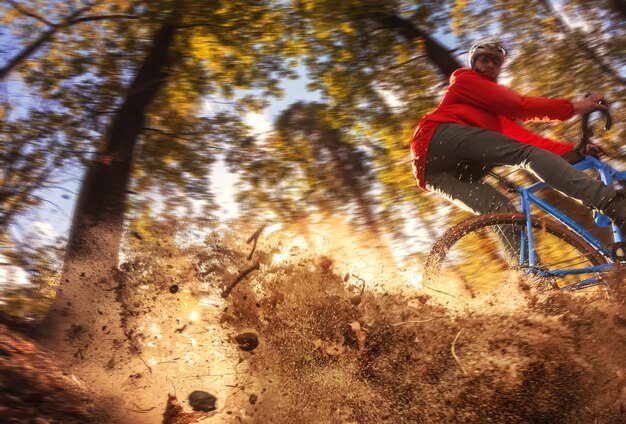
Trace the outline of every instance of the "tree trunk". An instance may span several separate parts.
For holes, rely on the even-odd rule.
[[[99,350],[92,348],[102,339],[121,342],[124,338],[121,311],[117,296],[124,282],[116,276],[126,203],[127,189],[130,178],[133,152],[140,132],[144,125],[146,112],[160,88],[166,84],[172,59],[169,51],[176,28],[167,21],[155,34],[152,47],[131,84],[121,107],[111,123],[106,139],[107,143],[104,153],[97,156],[87,170],[80,192],[67,247],[62,280],[46,323],[44,337],[49,347],[56,351],[64,360],[81,359]],[[99,351],[112,353],[105,348]]]
[[[626,1],[624,0],[611,0],[611,4],[614,10],[620,14],[622,18],[626,19]]]
[[[370,199],[365,195],[359,178],[352,169],[353,163],[346,163],[346,160],[342,158],[341,146],[347,154],[351,146],[345,145],[340,141],[339,134],[324,144],[329,149],[334,170],[339,173],[343,186],[350,189],[357,206],[357,216],[360,218],[367,229],[378,241],[382,241],[383,234],[374,213]]]
[[[414,25],[411,21],[396,15],[380,15],[375,19],[385,28],[396,31],[401,35],[410,43],[417,39],[423,39],[425,43],[425,47],[427,56],[440,71],[449,78],[454,71],[462,66],[448,50],[434,38]]]

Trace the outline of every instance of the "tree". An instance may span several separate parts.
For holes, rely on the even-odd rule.
[[[251,141],[245,148],[245,171],[241,178],[249,184],[249,189],[242,192],[240,199],[252,209],[272,210],[280,216],[297,217],[314,211],[323,214],[335,214],[340,212],[355,219],[379,238],[382,234],[375,213],[376,202],[371,192],[375,181],[371,166],[371,158],[350,141],[350,135],[336,124],[333,118],[334,111],[323,104],[298,102],[293,104],[279,115],[275,123],[276,132],[263,141]]]
[[[454,48],[447,48],[433,35],[438,31],[445,34],[450,14],[449,2],[378,2],[374,1],[344,2],[339,5],[329,1],[300,1],[292,3],[298,18],[294,20],[294,29],[290,31],[301,47],[312,88],[321,90],[323,101],[334,109],[333,120],[349,132],[356,145],[372,153],[372,164],[382,191],[377,195],[381,206],[380,215],[400,239],[404,234],[403,229],[408,218],[429,219],[447,219],[428,213],[420,214],[420,210],[432,212],[433,199],[419,194],[410,170],[408,144],[417,121],[435,106],[447,81],[447,76],[460,66]],[[431,229],[429,224],[417,224]]]
[[[64,3],[44,2],[27,4],[10,1],[3,5],[4,22],[12,27],[16,53],[10,51],[11,57],[0,69],[1,80],[11,73],[14,78],[5,84],[17,83],[17,95],[5,98],[4,119],[0,125],[0,163],[5,173],[0,180],[0,233],[6,234],[7,229],[22,214],[43,202],[42,191],[52,187],[59,187],[68,167],[75,167],[93,151],[105,106],[110,106],[110,96],[101,98],[102,104],[94,93],[104,93],[95,68],[87,69],[88,39],[96,47],[104,36],[93,31],[95,22],[104,22],[108,25],[119,19],[132,19],[138,16],[116,12],[129,6],[125,0],[106,2],[98,1],[79,4],[71,2]],[[60,46],[69,42],[74,53],[68,57],[60,55]],[[83,42],[77,42],[73,30],[85,32]],[[107,83],[111,90],[117,85],[110,79]],[[33,39],[32,34],[40,34]]]
[[[151,43],[137,42],[148,50],[129,84],[110,123],[99,152],[91,162],[82,185],[65,258],[63,278],[48,321],[48,333],[53,347],[64,348],[64,334],[71,332],[81,334],[79,350],[83,356],[88,351],[89,341],[96,337],[104,322],[120,312],[114,292],[121,284],[117,267],[125,214],[127,210],[127,195],[133,172],[140,176],[148,171],[148,163],[136,159],[137,146],[142,145],[141,152],[151,151],[156,140],[167,136],[175,145],[197,122],[203,94],[218,92],[227,96],[232,95],[234,88],[263,88],[267,94],[278,94],[276,75],[287,76],[292,72],[283,68],[280,58],[283,50],[279,43],[282,31],[267,31],[270,25],[280,25],[279,12],[266,4],[237,2],[221,5],[192,1],[175,1],[161,3],[161,10],[153,9],[146,25],[154,29]],[[183,164],[168,181],[174,184],[184,182],[185,172],[193,172],[193,166],[206,175],[208,169],[180,156],[174,160]],[[152,150],[151,158],[175,155],[180,150],[165,147]],[[197,152],[196,160],[212,161],[204,152]],[[256,103],[246,98],[240,111]],[[145,187],[150,178],[141,178]]]

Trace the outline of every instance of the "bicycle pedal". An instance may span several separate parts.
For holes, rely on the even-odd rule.
[[[611,250],[614,260],[621,262],[626,262],[626,243],[624,242],[619,242],[612,245]]]

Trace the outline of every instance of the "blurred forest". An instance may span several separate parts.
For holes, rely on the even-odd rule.
[[[623,99],[626,94],[626,5],[623,0],[463,0],[426,1],[228,0],[1,0],[0,9],[0,323],[35,323],[46,347],[64,361],[99,358],[97,373],[124,363],[121,357],[104,358],[124,341],[152,374],[138,347],[145,323],[139,318],[153,307],[158,316],[157,291],[175,293],[190,274],[205,288],[209,277],[220,274],[238,281],[260,266],[246,268],[236,261],[248,247],[229,251],[225,239],[238,236],[256,244],[261,230],[273,222],[293,226],[323,218],[349,223],[352,232],[367,241],[345,250],[376,246],[370,263],[419,262],[443,230],[468,216],[416,187],[409,164],[409,142],[417,121],[437,104],[452,71],[465,65],[468,46],[478,37],[498,35],[511,51],[500,82],[524,94],[579,99],[588,91],[603,93],[611,102],[615,124],[612,131],[594,136],[616,165],[626,165]],[[276,101],[294,96],[282,88],[283,81],[302,81],[314,100],[298,99],[276,115],[271,131],[259,135],[245,122],[250,113],[261,113]],[[221,181],[211,176],[222,165],[238,177],[235,189],[240,216],[226,223],[219,218]],[[348,296],[340,281],[365,283],[363,276],[346,273],[344,280],[331,272],[333,259],[305,259],[288,270],[307,284],[307,269],[317,269],[322,277],[332,275],[333,291]],[[386,299],[372,301],[369,312],[360,315],[335,299],[311,290],[320,304],[291,299],[323,311],[335,304],[346,320],[370,317],[389,306]],[[581,134],[578,121],[532,124],[533,130],[562,141],[576,142]],[[241,315],[225,310],[223,319],[242,325],[260,325],[259,311]],[[51,239],[40,229],[58,222],[64,215],[70,230]],[[457,331],[449,322],[436,335],[441,344],[434,356],[451,347],[445,334]],[[364,331],[352,322],[353,349],[363,351]],[[282,270],[270,267],[264,278],[280,290]],[[555,352],[556,368],[554,399],[565,370]],[[270,316],[287,323],[277,294]],[[309,338],[321,337],[320,320],[311,320]],[[272,333],[277,347],[290,346],[279,333]],[[187,327],[178,322],[171,332],[177,337]],[[171,301],[170,310],[182,311],[183,303]],[[292,349],[306,359],[302,342]],[[193,260],[178,251],[187,248],[193,250]],[[329,235],[342,227],[338,224],[323,230]],[[319,344],[320,351],[330,352],[334,345]],[[443,321],[449,312],[433,308]],[[385,330],[381,340],[398,335]],[[614,379],[607,368],[601,378]],[[367,368],[370,377],[383,371]],[[457,375],[448,373],[453,388]],[[31,345],[19,341],[28,354]]]
[[[527,94],[579,99],[587,91],[602,92],[611,100],[616,125],[610,133],[596,135],[596,139],[618,164],[626,160],[622,104],[626,91],[626,4],[621,0],[355,1],[299,0],[295,1],[107,0],[33,1],[4,0],[0,5],[2,19],[0,55],[0,308],[13,315],[47,320],[51,336],[68,330],[67,314],[85,318],[83,325],[98,327],[93,304],[105,305],[109,313],[120,313],[112,293],[97,288],[119,284],[115,272],[122,258],[132,256],[133,243],[158,211],[176,219],[214,227],[218,225],[212,217],[218,207],[209,175],[220,159],[239,177],[237,191],[241,215],[259,220],[290,221],[313,215],[345,216],[356,227],[407,256],[423,254],[442,229],[466,216],[415,187],[408,159],[408,144],[416,122],[436,105],[450,74],[465,63],[467,47],[479,36],[499,35],[512,52],[501,80],[514,89]],[[297,78],[304,73],[309,81],[306,89],[320,96],[316,102],[297,101],[279,114],[270,133],[255,137],[243,120],[248,112],[261,112],[276,98],[285,97],[280,81]],[[52,189],[63,190],[79,181],[79,193],[68,192],[62,196],[75,205],[69,233],[51,242],[34,230]],[[560,124],[537,124],[533,129],[560,140],[576,142],[580,125],[572,121]],[[31,284],[17,283],[18,269],[25,271]],[[206,103],[222,104],[218,113],[207,110]],[[91,302],[72,302],[81,297]]]

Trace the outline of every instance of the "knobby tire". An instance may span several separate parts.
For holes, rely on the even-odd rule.
[[[483,233],[485,229],[495,228],[500,225],[513,225],[520,230],[526,226],[526,216],[521,213],[496,213],[476,216],[452,227],[434,244],[426,260],[424,279],[427,284],[442,275],[442,270],[453,273],[466,285],[470,285],[485,273],[489,272],[490,263],[501,257],[502,248],[496,249],[494,244],[490,246],[491,250],[500,250],[500,252],[485,252],[485,237],[472,245],[464,246],[464,240],[474,235]],[[551,234],[549,250],[560,249],[564,251],[571,251],[570,256],[579,255],[576,259],[585,262],[586,266],[603,264],[607,262],[606,258],[580,236],[564,225],[550,218],[533,216],[531,219],[537,241],[546,234]],[[469,272],[463,269],[463,264],[455,264],[454,261],[476,261],[478,265],[468,265]],[[542,267],[549,268],[551,263],[541,263]],[[452,249],[465,249],[467,252],[457,252]],[[574,278],[581,279],[581,277],[566,277],[570,279]]]

